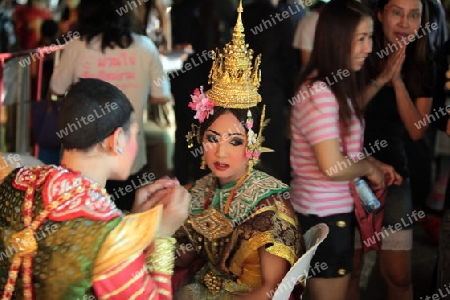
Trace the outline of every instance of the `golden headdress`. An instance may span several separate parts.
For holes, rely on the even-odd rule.
[[[242,0],[239,2],[237,21],[233,33],[233,37],[231,41],[225,45],[222,54],[218,49],[214,52],[213,59],[214,61],[209,74],[209,84],[212,84],[212,88],[205,93],[216,105],[226,108],[238,108],[243,109],[256,106],[261,100],[261,96],[258,92],[261,79],[261,71],[258,69],[261,61],[261,53],[256,58],[252,69],[253,51],[245,42],[244,27],[242,23],[241,13],[243,12],[242,4]]]
[[[203,92],[203,87],[195,90],[193,95],[191,95],[192,101],[188,104],[191,109],[196,110],[195,118],[201,123],[214,113],[214,106],[233,109],[248,109],[257,106],[261,100],[261,96],[258,92],[261,79],[261,72],[259,68],[261,61],[261,54],[257,55],[253,63],[253,55],[254,51],[245,42],[244,28],[241,15],[243,11],[242,0],[240,0],[239,5],[237,9],[238,15],[236,24],[234,28],[232,40],[226,44],[222,53],[217,48],[213,53],[213,64],[210,71],[208,83],[212,85],[210,90]],[[247,155],[250,169],[257,163],[261,152],[269,152],[273,150],[261,146],[263,140],[262,131],[269,121],[265,119],[265,104],[262,110],[259,132],[255,134],[252,129],[253,125],[253,119],[249,109],[247,115],[246,126],[248,130],[248,138]],[[192,139],[196,136],[199,143],[201,143],[197,124],[192,124],[192,131],[186,135],[189,149],[193,146]]]

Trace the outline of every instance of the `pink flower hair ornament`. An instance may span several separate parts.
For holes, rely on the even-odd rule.
[[[206,119],[211,115],[214,113],[214,109],[213,109],[215,105],[213,101],[206,96],[203,91],[203,85],[199,88],[195,89],[191,97],[192,100],[188,105],[191,109],[196,111],[196,113],[194,117],[194,119],[198,119],[200,123],[203,123],[205,119]]]

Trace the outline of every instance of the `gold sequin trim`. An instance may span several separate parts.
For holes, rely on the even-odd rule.
[[[296,259],[296,256],[294,250],[281,243],[274,242],[274,245],[267,248],[265,250],[271,254],[275,255],[279,257],[283,258],[289,262],[291,266],[295,263]]]
[[[290,216],[283,213],[279,213],[278,212],[277,217],[287,222],[292,225],[297,227],[299,225],[295,222],[294,218],[290,217]]]

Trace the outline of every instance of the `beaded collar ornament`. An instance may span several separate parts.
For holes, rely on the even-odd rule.
[[[257,55],[252,66],[253,56],[253,51],[245,42],[244,27],[242,23],[241,15],[243,11],[242,4],[242,0],[240,0],[237,11],[238,15],[231,42],[227,43],[222,52],[217,49],[213,52],[213,64],[209,74],[209,79],[208,83],[212,85],[210,90],[203,92],[203,87],[197,88],[191,96],[192,102],[188,103],[191,109],[196,111],[194,118],[201,123],[214,113],[214,106],[219,106],[224,108],[247,109],[257,106],[261,100],[261,96],[258,92],[261,79],[261,72],[259,68],[261,61],[261,54]],[[255,133],[252,129],[253,125],[253,117],[250,110],[248,110],[245,125],[248,131],[248,142],[246,155],[249,160],[249,170],[257,163],[262,152],[271,152],[272,150],[261,146],[264,139],[262,135],[262,130],[267,124],[269,120],[265,120],[265,105],[263,105],[259,132]],[[193,147],[193,139],[196,138],[198,143],[201,144],[198,125],[192,123],[192,129],[186,136],[189,148]]]

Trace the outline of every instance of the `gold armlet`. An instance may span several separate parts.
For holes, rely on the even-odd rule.
[[[173,275],[174,271],[174,265],[175,257],[174,252],[175,248],[176,240],[175,238],[163,236],[160,236],[155,239],[153,251],[147,255],[146,262],[149,273],[155,272],[169,275]]]

